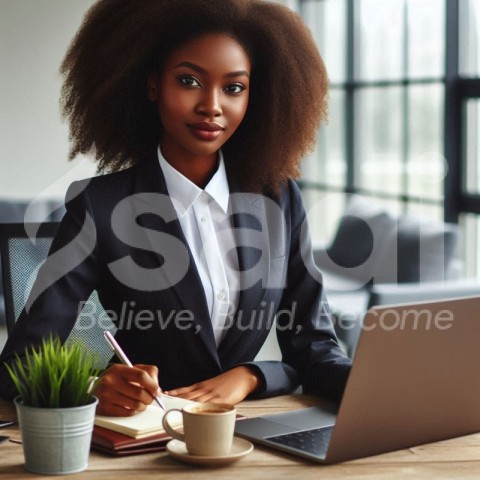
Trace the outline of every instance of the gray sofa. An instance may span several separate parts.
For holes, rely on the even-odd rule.
[[[413,302],[480,294],[480,286],[475,280],[462,279],[462,263],[458,257],[461,235],[457,225],[432,221],[411,216],[394,217],[379,204],[364,197],[352,196],[340,221],[332,242],[325,248],[318,246],[314,248],[314,258],[323,275],[325,289],[334,317],[336,332],[349,354],[353,356],[361,329],[362,321],[366,310],[371,306]]]

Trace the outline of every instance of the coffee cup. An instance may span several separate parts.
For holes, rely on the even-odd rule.
[[[185,443],[188,451],[191,455],[204,456],[219,456],[226,455],[231,452],[236,415],[236,411],[234,406],[228,404],[210,403],[194,403],[187,405],[181,409],[172,409],[166,412],[162,421],[165,431],[172,437]],[[181,412],[183,420],[183,426],[184,434],[174,429],[169,422],[168,417],[174,412]]]

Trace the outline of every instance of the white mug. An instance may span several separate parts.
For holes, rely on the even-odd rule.
[[[184,442],[188,451],[191,455],[206,456],[217,456],[226,455],[231,451],[236,415],[236,411],[234,406],[228,404],[214,403],[193,403],[186,406],[181,410],[177,409],[172,409],[166,412],[162,421],[165,431],[174,438]],[[168,417],[173,412],[182,412],[184,433],[177,431],[169,424]]]

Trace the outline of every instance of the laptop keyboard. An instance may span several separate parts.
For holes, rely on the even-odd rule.
[[[269,437],[265,439],[281,445],[287,446],[322,457],[326,456],[327,451],[333,429],[333,426],[329,426],[287,434]]]

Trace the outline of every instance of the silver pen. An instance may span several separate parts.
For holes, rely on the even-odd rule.
[[[130,361],[112,335],[109,331],[104,331],[103,335],[105,339],[114,352],[121,361],[121,362],[129,367],[134,367]],[[158,396],[154,395],[153,398],[155,400],[159,407],[166,411],[166,408],[162,400]]]

